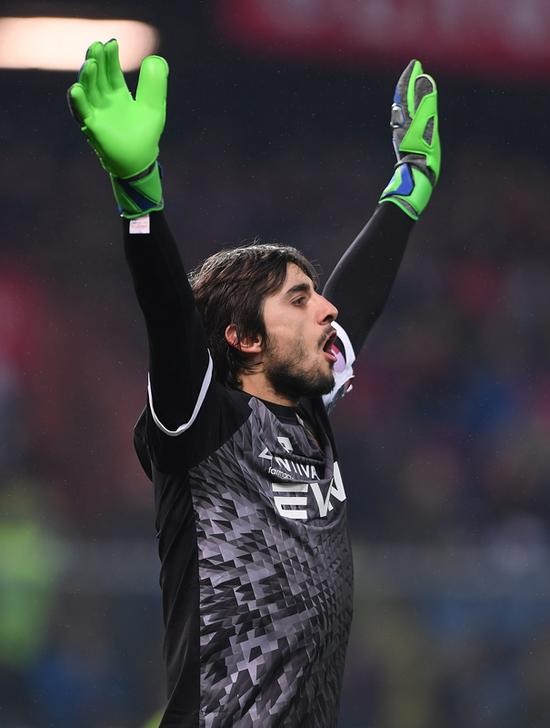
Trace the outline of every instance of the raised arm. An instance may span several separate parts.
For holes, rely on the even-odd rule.
[[[437,91],[434,79],[424,73],[420,61],[412,60],[398,80],[391,109],[391,125],[393,132],[393,143],[397,159],[396,169],[389,183],[382,193],[378,206],[373,216],[344,254],[329,278],[322,293],[339,308],[338,321],[348,334],[355,354],[359,351],[373,325],[383,309],[398,271],[412,227],[427,205],[439,176],[441,155],[438,128]]]
[[[115,197],[123,220],[126,256],[131,271],[138,300],[144,315],[148,334],[150,379],[149,398],[151,412],[160,431],[167,435],[181,434],[191,425],[205,396],[212,374],[212,365],[204,334],[178,250],[161,211],[164,205],[158,161],[159,141],[165,124],[168,65],[160,56],[149,56],[142,62],[135,100],[129,91],[120,67],[117,42],[112,40],[105,44],[97,42],[89,48],[77,82],[69,88],[68,99],[72,112],[110,177]]]

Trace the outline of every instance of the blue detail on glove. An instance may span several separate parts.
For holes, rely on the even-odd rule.
[[[133,202],[144,212],[151,209],[151,205],[154,201],[141,194],[125,180],[118,178],[116,180],[119,185]],[[122,208],[118,210],[122,213]]]
[[[409,164],[404,164],[399,166],[399,171],[401,174],[401,183],[399,187],[391,191],[390,195],[401,195],[406,196],[410,194],[414,188],[414,181],[411,172]]]

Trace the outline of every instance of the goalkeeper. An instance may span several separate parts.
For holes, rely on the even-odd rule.
[[[142,62],[135,100],[129,92],[119,65],[117,42],[92,44],[77,82],[68,90],[71,110],[110,177],[121,216],[126,256],[146,325],[149,348],[148,402],[133,434],[137,454],[154,487],[164,615],[167,700],[160,725],[166,727],[277,726],[323,728],[335,726],[352,610],[352,562],[346,523],[346,494],[328,414],[338,399],[350,388],[354,360],[388,297],[414,223],[426,207],[439,174],[440,162],[436,85],[417,60],[411,61],[398,80],[390,116],[397,166],[371,218],[341,259],[320,293],[312,264],[291,246],[258,244],[215,253],[187,277],[165,218],[162,185],[158,166],[159,142],[164,127],[168,69],[165,59],[152,55]],[[368,498],[368,491],[351,493],[352,498]]]

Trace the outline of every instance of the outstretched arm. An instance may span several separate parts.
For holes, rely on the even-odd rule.
[[[168,65],[160,56],[149,56],[142,62],[135,100],[128,89],[120,67],[117,42],[112,40],[105,44],[96,42],[89,48],[77,82],[69,88],[68,99],[72,112],[109,175],[124,225],[125,250],[139,303],[144,314],[148,335],[150,358],[150,405],[157,427],[167,435],[178,435],[190,426],[206,393],[212,374],[212,365],[204,334],[178,250],[161,212],[164,206],[158,161],[159,143],[165,121]]]
[[[414,224],[427,205],[440,172],[440,146],[438,129],[437,92],[434,80],[423,72],[420,62],[412,60],[399,78],[395,91],[391,112],[391,125],[393,132],[393,142],[397,160],[395,172],[381,196],[379,204],[373,216],[341,258],[327,282],[323,294],[339,308],[338,322],[344,327],[356,355],[372,327],[383,309],[394,281]]]

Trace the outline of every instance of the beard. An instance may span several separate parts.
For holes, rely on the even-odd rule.
[[[296,347],[293,351],[292,356],[282,357],[276,348],[272,348],[269,344],[266,351],[269,355],[269,361],[264,363],[266,377],[275,392],[296,401],[303,397],[313,397],[328,394],[334,386],[335,381],[332,371],[324,372],[319,369],[306,370],[300,364],[306,357],[305,351],[301,345]]]

